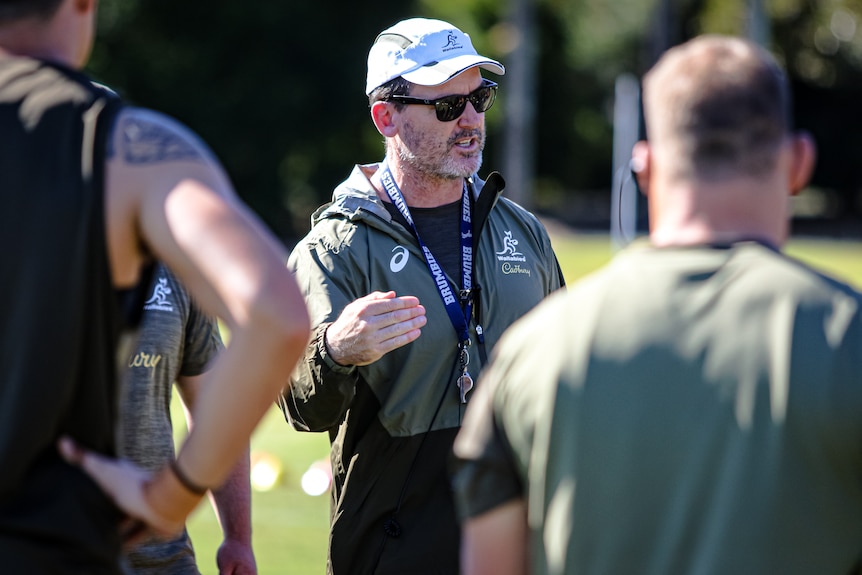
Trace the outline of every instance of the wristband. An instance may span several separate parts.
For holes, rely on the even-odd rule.
[[[178,481],[190,492],[196,495],[202,496],[206,494],[208,490],[208,488],[199,485],[190,480],[180,469],[176,459],[171,459],[169,465],[171,470]]]

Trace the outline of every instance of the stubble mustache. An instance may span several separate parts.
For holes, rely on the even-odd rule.
[[[472,129],[470,130],[463,130],[450,137],[447,141],[447,150],[450,150],[456,147],[456,142],[469,138],[476,138],[479,142],[479,148],[477,153],[481,153],[483,151],[485,144],[485,135],[483,130],[477,129]]]

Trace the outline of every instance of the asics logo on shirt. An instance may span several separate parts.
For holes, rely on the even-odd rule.
[[[144,303],[144,310],[175,311],[167,296],[172,293],[172,289],[168,285],[167,278],[162,277],[158,279],[158,281],[154,288],[152,296]]]
[[[394,254],[390,261],[390,269],[393,273],[397,273],[403,270],[409,259],[409,253],[406,247],[398,245],[392,251]]]

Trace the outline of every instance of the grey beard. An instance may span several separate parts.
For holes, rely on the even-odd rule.
[[[452,163],[448,161],[438,166],[432,166],[420,160],[416,155],[405,149],[400,147],[397,151],[399,160],[403,165],[407,165],[417,172],[427,176],[447,180],[458,179],[471,176],[474,173],[478,171],[482,163],[482,154],[480,151],[475,157],[477,161],[474,169],[465,169],[460,166],[448,165]]]
[[[479,171],[483,161],[482,151],[484,147],[484,138],[480,149],[472,158],[475,163],[474,168],[465,168],[452,159],[448,155],[439,163],[425,161],[404,146],[391,146],[386,142],[387,153],[393,147],[400,163],[425,176],[437,179],[450,180],[468,177]],[[447,152],[454,146],[454,142],[464,136],[462,134],[457,137],[453,137],[447,144]]]

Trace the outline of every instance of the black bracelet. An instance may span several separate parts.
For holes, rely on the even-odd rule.
[[[169,465],[170,468],[177,479],[186,489],[196,495],[202,496],[206,494],[208,490],[208,488],[200,486],[189,479],[180,469],[176,459],[171,459]]]

